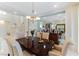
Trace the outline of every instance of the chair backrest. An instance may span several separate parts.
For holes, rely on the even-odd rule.
[[[54,41],[58,41],[58,34],[56,33],[50,33],[49,35],[49,39]]]
[[[69,41],[68,39],[65,39],[64,42],[62,49],[62,55],[64,55],[68,47]]]
[[[42,39],[46,39],[49,40],[49,33],[45,32],[43,32],[42,35]]]
[[[41,39],[41,32],[37,32],[36,36]]]

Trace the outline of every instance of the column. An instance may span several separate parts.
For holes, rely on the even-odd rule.
[[[78,46],[78,5],[73,5],[68,7],[65,9],[66,14],[65,12],[65,14],[66,18],[65,16],[66,22],[65,20],[66,27],[66,31],[65,36],[66,34],[66,39],[69,39],[72,44],[73,48],[71,48],[75,51],[73,52],[77,52]]]

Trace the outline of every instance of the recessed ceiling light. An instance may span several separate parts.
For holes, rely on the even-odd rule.
[[[0,24],[4,24],[6,22],[4,20],[0,20]]]
[[[54,5],[55,9],[58,5]]]
[[[6,15],[8,13],[4,12],[3,11],[3,15]]]
[[[5,11],[1,11],[0,9],[0,14],[6,15],[7,13]]]

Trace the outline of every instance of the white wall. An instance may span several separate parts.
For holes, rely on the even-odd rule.
[[[78,31],[78,56],[79,54],[79,29]],[[79,28],[79,4],[78,6],[78,30]]]
[[[70,54],[68,52],[68,55],[73,55],[77,55],[78,51],[77,52],[78,46],[78,5],[71,5],[73,6],[68,6],[70,7],[66,8],[65,12],[66,10],[66,15],[65,13],[66,17],[66,39],[69,39],[72,44],[68,49],[70,53]]]
[[[0,20],[4,20],[5,22],[5,24],[1,25],[0,23],[0,37],[6,38],[4,37],[8,38],[10,38],[10,39],[11,43],[14,37],[14,34],[16,34],[16,36],[23,36],[17,33],[20,33],[24,35],[25,29],[25,20],[24,22],[25,18],[25,17],[11,14],[9,13],[5,14],[7,15],[0,14]],[[7,32],[11,34],[11,36],[9,37],[7,37],[6,32],[7,34]],[[16,27],[14,27],[14,25],[16,22]]]

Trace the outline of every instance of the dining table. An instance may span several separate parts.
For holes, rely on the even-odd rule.
[[[38,56],[47,56],[49,51],[50,50],[52,46],[50,42],[47,40],[43,39],[39,40],[41,39],[37,37],[27,36],[29,37],[25,37],[17,39],[16,39],[19,43],[19,44],[25,48],[25,49],[31,53],[32,53]]]

